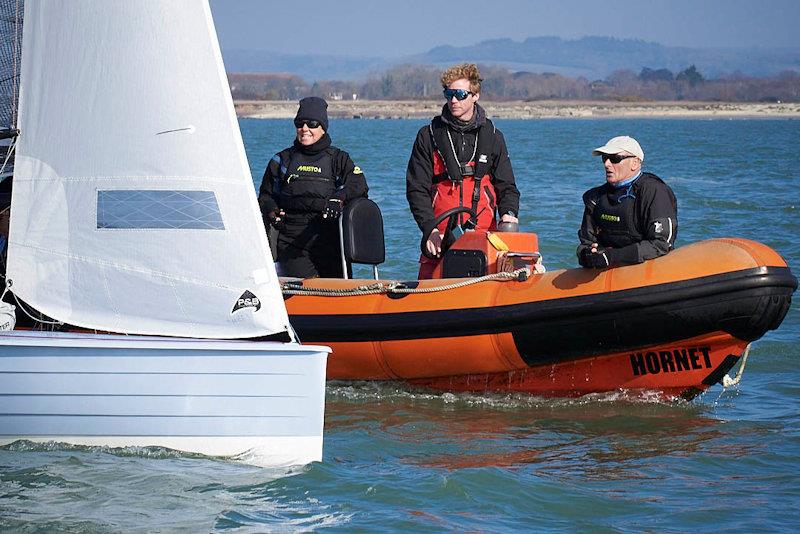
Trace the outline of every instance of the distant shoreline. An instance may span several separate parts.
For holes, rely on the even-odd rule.
[[[511,119],[588,118],[592,119],[603,118],[791,118],[800,119],[800,103],[742,103],[720,102],[620,102],[594,101],[518,101],[496,102],[480,101],[490,118]],[[329,116],[333,118],[394,119],[404,119],[429,118],[440,113],[443,101],[342,100],[329,102]],[[297,110],[297,101],[241,101],[234,102],[237,115],[243,118],[293,118]]]

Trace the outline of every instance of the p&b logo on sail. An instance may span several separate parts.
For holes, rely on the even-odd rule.
[[[237,300],[231,312],[231,315],[238,310],[245,308],[254,308],[254,312],[256,312],[261,308],[261,304],[260,299],[248,290],[246,290]]]

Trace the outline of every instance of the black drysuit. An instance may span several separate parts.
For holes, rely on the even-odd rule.
[[[607,264],[611,266],[639,263],[666,254],[673,248],[677,232],[677,201],[670,187],[654,174],[644,173],[627,186],[615,187],[607,183],[583,193],[585,208],[582,224],[578,234],[580,244],[577,249],[578,261],[586,267],[584,251],[590,249],[593,243],[597,243],[606,256]]]
[[[285,215],[276,227],[279,231],[277,243],[277,257],[282,275],[303,278],[343,276],[337,219],[323,218],[322,214],[329,199],[339,199],[344,204],[356,198],[367,197],[368,188],[362,170],[354,164],[348,153],[331,145],[327,132],[316,144],[304,146],[297,142],[275,155],[268,164],[263,177],[258,199],[266,228],[273,221],[271,214],[280,209],[285,210]]]

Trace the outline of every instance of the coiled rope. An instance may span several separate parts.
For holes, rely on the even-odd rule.
[[[727,373],[723,378],[721,383],[724,388],[738,385],[740,381],[744,371],[749,353],[751,345],[752,344],[748,344],[742,356],[742,360],[738,372],[733,380]]]
[[[284,295],[298,295],[331,297],[354,296],[376,294],[419,294],[432,293],[451,290],[488,281],[505,281],[514,280],[523,281],[527,279],[529,273],[527,269],[523,268],[510,272],[502,272],[469,279],[446,285],[423,288],[411,288],[398,281],[381,282],[344,289],[305,288],[292,282],[283,283],[281,289]]]

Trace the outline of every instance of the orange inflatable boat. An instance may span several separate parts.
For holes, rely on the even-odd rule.
[[[340,380],[401,380],[413,385],[452,391],[526,392],[549,396],[571,396],[618,390],[653,390],[664,396],[690,398],[722,380],[744,354],[749,343],[778,327],[788,311],[797,281],[780,255],[765,245],[742,239],[714,239],[678,248],[666,256],[640,264],[603,270],[567,269],[526,276],[535,260],[537,245],[535,234],[470,232],[461,237],[446,254],[436,274],[445,278],[417,281],[336,280],[332,279],[284,279],[284,292],[291,321],[303,342],[324,344],[334,348],[328,364],[328,378]],[[461,278],[451,278],[452,272],[462,272]]]

